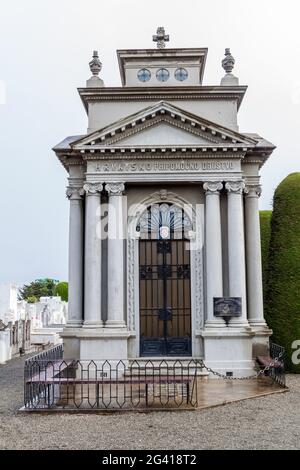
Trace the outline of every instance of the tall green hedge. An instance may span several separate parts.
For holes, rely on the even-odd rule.
[[[273,213],[271,223],[271,232],[268,273],[268,286],[266,304],[266,315],[269,325],[273,330],[273,340],[287,349],[287,366],[290,371],[300,373],[300,365],[293,364],[291,358],[293,352],[291,348],[293,341],[300,340],[300,173],[295,173],[288,176],[277,188],[274,196]]]
[[[260,220],[261,240],[262,262],[263,289],[264,299],[264,305],[266,305],[268,284],[269,257],[269,253],[271,233],[271,225],[272,211],[260,211]]]

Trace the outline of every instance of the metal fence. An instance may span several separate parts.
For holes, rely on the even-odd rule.
[[[25,363],[25,387],[24,400],[26,409],[47,409],[52,408],[75,409],[96,409],[181,408],[195,408],[197,404],[197,380],[203,369],[202,361],[192,360],[183,362],[178,360],[146,361],[135,360],[131,362],[111,360],[95,361],[64,360],[55,356],[55,359],[32,358]]]
[[[211,373],[225,380],[238,380],[257,377],[268,376],[280,386],[285,387],[285,371],[284,362],[285,350],[280,346],[270,342],[269,355],[263,358],[267,365],[261,366],[256,375],[245,377],[226,376],[206,366],[201,359],[192,359],[178,360],[169,358],[164,360],[88,360],[63,359],[63,347],[59,345],[25,361],[24,385],[24,401],[25,409],[125,409],[194,408],[198,406],[198,394],[200,377]]]
[[[277,344],[270,342],[269,350],[270,352],[270,356],[272,360],[272,366],[269,370],[269,376],[282,387],[286,387],[285,372],[285,348]]]

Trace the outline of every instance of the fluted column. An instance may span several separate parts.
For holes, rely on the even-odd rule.
[[[85,183],[84,188],[86,194],[85,211],[85,252],[84,275],[84,327],[102,327],[101,310],[101,230],[99,230],[101,201],[100,196],[103,186],[101,183]]]
[[[230,324],[247,322],[246,289],[246,277],[245,254],[244,222],[243,209],[243,192],[245,185],[243,181],[236,181],[231,182],[227,182],[226,187],[228,194],[228,257],[229,279],[229,293],[230,297],[240,297],[242,300],[242,317],[232,319]]]
[[[124,226],[123,203],[123,192],[125,188],[124,183],[114,182],[105,184],[105,188],[109,195],[108,208],[108,311],[106,327],[125,327],[124,316]]]
[[[72,187],[68,187],[66,193],[67,196],[70,202],[69,223],[69,264],[68,287],[69,294],[68,307],[68,318],[67,327],[77,327],[81,326],[83,319],[83,231],[84,227],[83,216],[83,198],[84,192],[82,188]]]
[[[259,211],[259,198],[261,194],[261,186],[257,184],[252,185],[248,184],[245,189],[245,224],[246,254],[247,280],[248,320],[251,326],[261,326],[265,327],[266,323],[264,319],[263,306],[263,294],[262,273],[261,250],[260,228]]]
[[[207,314],[206,325],[211,324],[223,324],[223,321],[214,317],[214,310],[213,301],[214,297],[223,297],[223,291],[222,258],[221,216],[220,207],[220,192],[224,185],[220,182],[206,182],[203,186],[205,193],[205,245],[206,267],[206,308]]]

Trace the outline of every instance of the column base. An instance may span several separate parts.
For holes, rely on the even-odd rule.
[[[70,320],[66,323],[65,328],[69,328],[73,329],[74,328],[78,328],[82,327],[83,321]]]
[[[242,329],[250,332],[251,330],[248,320],[236,318],[232,318],[229,322],[228,324],[228,328],[234,329],[239,328],[237,329]]]
[[[113,320],[107,320],[105,323],[105,328],[126,328],[126,325],[125,321]]]
[[[226,322],[222,319],[218,319],[214,320],[207,320],[205,323],[205,329],[223,328],[226,327]]]
[[[249,319],[249,323],[250,325],[253,330],[262,331],[271,331],[268,326],[265,320],[257,319],[258,320],[254,319],[254,320]]]
[[[83,326],[83,328],[88,328],[95,329],[103,328],[103,326],[104,326],[102,321],[96,321],[98,322],[92,321],[84,321]]]

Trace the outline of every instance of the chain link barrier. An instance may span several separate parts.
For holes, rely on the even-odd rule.
[[[202,360],[201,363],[201,367],[214,375],[227,380],[243,380],[256,379],[258,378],[266,372],[268,371],[278,363],[283,356],[285,352],[280,352],[278,356],[279,357],[274,358],[269,364],[262,369],[261,369],[255,374],[247,376],[239,377],[228,376],[219,372],[218,372],[207,366],[206,365]]]

